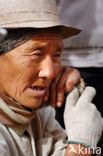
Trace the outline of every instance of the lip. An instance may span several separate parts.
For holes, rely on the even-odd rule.
[[[41,97],[45,95],[46,91],[46,87],[45,86],[42,90],[38,90],[34,88],[29,88],[30,92],[32,92],[34,96]]]

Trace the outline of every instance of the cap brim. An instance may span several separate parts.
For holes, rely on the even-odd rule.
[[[2,27],[9,29],[22,28],[28,28],[26,27],[33,28],[42,28],[43,29],[55,27],[60,27],[61,32],[63,40],[64,39],[65,39],[76,35],[80,33],[82,30],[77,28],[72,27],[68,25],[62,25],[58,23],[54,22],[52,22],[48,21],[50,22],[46,21],[47,22],[41,21],[42,22],[34,21],[36,22],[32,21],[34,22],[28,22],[14,23],[2,25]]]
[[[79,34],[82,30],[77,28],[72,27],[65,25],[61,25],[61,32],[63,39],[65,39]]]

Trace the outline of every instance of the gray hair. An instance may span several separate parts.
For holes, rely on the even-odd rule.
[[[28,28],[25,28],[21,29],[14,29],[8,30],[8,33],[5,39],[4,40],[0,42],[0,55],[10,51],[11,50],[24,43],[31,38],[37,33],[39,33],[37,32],[41,30],[39,29]]]

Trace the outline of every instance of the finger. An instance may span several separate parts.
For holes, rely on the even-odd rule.
[[[51,107],[56,107],[56,90],[55,86],[56,88],[55,83],[52,82],[51,86],[50,87],[50,103]]]
[[[64,99],[64,87],[66,82],[67,76],[66,78],[67,72],[66,74],[65,70],[64,68],[64,72],[63,72],[61,77],[58,82],[57,87],[57,100],[56,105],[57,107],[61,107],[63,103]]]
[[[97,109],[95,105],[91,103],[90,105],[90,109],[94,112],[98,110]]]
[[[62,106],[64,99],[64,92],[67,93],[68,93],[73,89],[75,84],[79,81],[80,77],[80,76],[79,72],[75,69],[69,68],[64,68],[64,73],[62,73],[62,75],[59,81],[58,85],[57,89],[58,87],[57,92],[57,106]],[[68,74],[68,78],[67,76]]]
[[[62,76],[63,72],[64,74],[65,67],[63,67],[58,75],[53,81],[53,85],[51,89],[51,90],[55,90],[53,91],[55,92],[53,97],[51,99],[52,102],[50,103],[54,103],[54,102],[56,103],[51,105],[53,106],[57,107],[56,106],[60,107],[63,100],[62,99],[64,99],[64,91],[63,94],[61,90],[58,94],[60,95],[58,95],[60,98],[58,99],[60,99],[57,103],[57,89],[57,85],[59,81]],[[55,101],[54,99],[55,97]],[[56,89],[53,89],[54,88]],[[52,99],[53,99],[53,100],[52,101]],[[60,101],[61,101],[61,102],[60,103]]]
[[[80,75],[78,70],[74,69],[72,69],[68,72],[70,73],[68,76],[65,87],[65,92],[68,93],[74,88],[74,85],[78,83],[80,79]]]
[[[67,80],[68,82],[67,81],[64,89],[65,93],[68,93],[72,91],[74,87],[74,83],[73,80],[69,81],[71,80]]]
[[[56,105],[57,107],[61,107],[64,101],[64,90],[62,89],[58,89],[57,94],[57,100]]]
[[[46,91],[44,98],[43,96],[43,101],[46,102],[47,102],[47,101],[49,97],[49,87]]]
[[[77,106],[83,106],[83,107],[88,104],[90,104],[96,93],[96,92],[95,88],[91,87],[86,87],[86,88],[83,92],[77,103]]]
[[[78,100],[79,96],[79,92],[77,88],[75,87],[72,92],[69,93],[66,99],[66,107],[70,108],[75,106]]]

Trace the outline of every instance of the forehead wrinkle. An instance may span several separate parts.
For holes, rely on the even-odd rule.
[[[48,36],[44,34],[43,36],[39,35],[38,37],[35,36],[20,46],[22,51],[23,50],[25,49],[25,52],[29,51],[27,50],[32,51],[37,48],[46,48],[50,45],[54,44],[56,48],[60,48],[63,49],[63,43],[61,38],[59,35],[58,37],[53,35],[52,36]]]
[[[54,45],[62,48],[63,44],[63,42],[59,39],[55,40],[57,39],[46,38],[42,38],[39,40],[35,39],[37,40],[33,40],[35,41],[31,43],[29,47],[29,49],[39,48],[37,47],[41,48],[45,48],[49,46],[50,44],[54,44]]]
[[[30,43],[29,49],[31,49],[31,50],[39,47],[40,48],[45,48],[48,44],[48,43],[43,41],[43,42],[35,40],[34,43],[33,41],[31,45]]]
[[[34,36],[33,40],[34,38],[34,40],[40,42],[38,41],[43,42],[45,43],[43,43],[45,47],[47,45],[45,44],[52,43],[53,43],[53,40],[55,44],[56,42],[60,47],[61,43],[63,47],[63,41],[61,36],[57,34],[49,34],[47,37],[47,34],[42,34],[41,36],[41,34],[37,36]]]
[[[31,40],[33,41],[32,43],[30,39],[29,41],[28,41],[22,45],[17,48],[20,48],[22,52],[23,51],[25,50],[25,52],[28,52],[28,50],[31,51],[37,48],[45,48],[47,45],[47,43],[38,41],[35,41]],[[27,44],[27,42],[28,42],[28,43]]]
[[[42,31],[38,33],[31,38],[34,38],[36,40],[42,40],[40,39],[44,40],[48,40],[48,39],[52,40],[56,39],[54,40],[62,39],[62,37],[59,31],[55,30],[50,31],[52,30],[45,30],[43,31]]]

